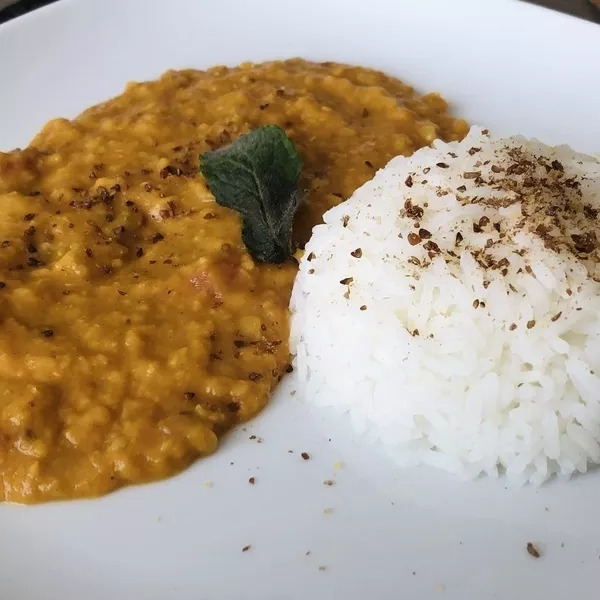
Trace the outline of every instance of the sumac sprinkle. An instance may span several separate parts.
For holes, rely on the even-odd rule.
[[[413,180],[411,175],[410,175],[406,178],[405,183],[405,185],[410,188],[411,187],[413,186]]]
[[[152,240],[153,243],[156,243],[164,239],[164,235],[160,233],[157,233],[153,235]]]
[[[139,258],[143,256],[144,252],[142,248],[141,247],[136,250],[136,256]]]
[[[2,289],[6,287],[6,283],[2,281],[0,281],[0,289]]]
[[[190,401],[194,399],[196,394],[193,392],[185,392],[184,395],[185,400]]]
[[[598,244],[597,237],[595,232],[588,233],[579,235],[575,234],[571,235],[571,237],[575,245],[576,251],[583,253],[591,253],[596,248]]]
[[[41,331],[42,336],[46,337],[48,338],[53,336],[54,334],[54,330],[52,329],[45,329]]]
[[[404,204],[404,208],[406,211],[406,217],[413,219],[419,219],[423,216],[424,212],[423,208],[417,205],[413,205],[412,201],[411,199],[407,199]]]
[[[28,213],[23,216],[24,221],[30,221],[34,219],[35,217],[35,213]]]
[[[424,243],[423,247],[430,252],[436,253],[440,253],[440,249],[438,245],[434,242],[430,240],[428,240],[428,241]]]
[[[355,258],[361,258],[362,256],[362,249],[360,248],[358,248],[351,252],[351,256],[352,256]]]
[[[421,239],[430,239],[431,237],[431,233],[427,230],[423,228],[420,228],[418,234]]]
[[[444,169],[449,168],[449,165],[443,162],[438,162],[437,164],[436,162],[436,166]]]
[[[530,556],[537,559],[541,557],[541,555],[537,548],[530,542],[528,542],[526,548]]]
[[[348,277],[341,280],[340,279],[340,284],[344,285],[348,285],[352,283],[353,281],[353,277]]]
[[[310,456],[307,452],[302,452],[301,455],[302,459],[307,460],[309,460]]]
[[[586,204],[583,209],[584,213],[584,214],[588,219],[593,220],[597,218],[599,211],[588,204]]]
[[[408,234],[407,239],[410,245],[418,245],[421,241],[421,239],[419,235],[413,232],[412,232]]]

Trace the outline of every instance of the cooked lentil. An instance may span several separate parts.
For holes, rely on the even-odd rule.
[[[280,266],[253,263],[241,241],[238,215],[217,205],[197,171],[197,154],[220,146],[256,127],[271,123],[283,126],[305,161],[301,185],[308,193],[295,230],[301,243],[326,209],[341,202],[397,154],[407,155],[438,137],[451,140],[464,137],[467,124],[448,115],[446,103],[436,93],[421,97],[400,81],[369,69],[295,59],[283,62],[167,72],[157,81],[129,84],[122,95],[90,109],[74,120],[51,120],[26,149],[0,154],[0,324],[0,499],[26,503],[103,494],[124,485],[159,479],[180,471],[195,459],[215,451],[219,435],[234,424],[249,419],[261,409],[289,363],[287,306],[296,268],[293,262]]]

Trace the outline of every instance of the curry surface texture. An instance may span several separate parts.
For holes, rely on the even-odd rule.
[[[302,242],[326,209],[340,202],[397,154],[407,155],[439,136],[449,141],[465,136],[466,122],[449,117],[445,102],[436,94],[421,97],[399,81],[372,70],[329,63],[317,64],[296,59],[230,68],[168,72],[155,82],[130,84],[123,95],[86,111],[74,121],[59,119],[49,122],[28,148],[0,155],[0,499],[26,503],[103,494],[123,485],[159,479],[180,471],[198,457],[215,451],[219,434],[259,412],[288,366],[288,301],[297,266],[292,262],[278,266],[254,263],[241,242],[238,215],[217,205],[196,169],[199,153],[227,144],[239,135],[264,124],[279,124],[295,143],[304,161],[303,180],[307,200],[298,217],[296,236]]]

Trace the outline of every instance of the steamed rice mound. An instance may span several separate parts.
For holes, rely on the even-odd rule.
[[[344,203],[326,213],[325,224],[316,227],[303,257],[291,300],[292,320],[291,343],[297,374],[308,400],[349,413],[356,430],[381,441],[401,466],[430,464],[469,479],[484,473],[496,478],[503,471],[512,481],[540,483],[556,473],[568,476],[600,461],[600,254],[597,236],[600,207],[600,163],[565,146],[553,148],[520,137],[498,139],[475,127],[461,143],[437,142],[407,158],[398,156]]]

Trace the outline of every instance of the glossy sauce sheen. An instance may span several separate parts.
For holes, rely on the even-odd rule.
[[[449,141],[464,137],[466,122],[449,117],[445,102],[435,94],[421,97],[397,80],[367,69],[294,60],[238,67],[168,72],[155,82],[130,84],[123,95],[89,110],[73,121],[60,119],[49,122],[27,149],[0,155],[0,499],[27,503],[104,494],[123,485],[161,479],[181,470],[197,458],[215,451],[221,433],[258,413],[288,366],[288,301],[296,269],[294,261],[278,266],[254,263],[241,243],[238,215],[217,205],[197,170],[198,154],[226,144],[240,135],[263,124],[279,124],[296,144],[304,163],[302,183],[307,199],[298,217],[295,236],[302,243],[326,209],[342,201],[398,153],[407,155],[439,136]]]

